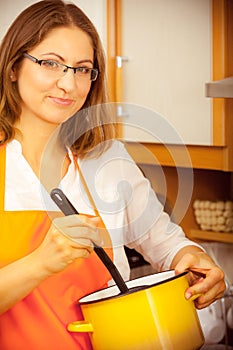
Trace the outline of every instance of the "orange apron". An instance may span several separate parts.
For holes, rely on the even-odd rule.
[[[66,328],[70,322],[83,319],[80,308],[76,302],[83,296],[105,287],[107,283],[111,278],[107,270],[94,252],[93,252],[88,259],[79,259],[68,267],[63,271],[48,278],[43,282],[28,295],[9,310],[0,316],[0,350],[81,350],[92,349],[88,335],[84,333],[69,333]],[[28,254],[36,248],[42,242],[52,222],[45,211],[4,211],[5,175],[5,166],[6,150],[4,145],[0,149],[0,267],[8,264]]]

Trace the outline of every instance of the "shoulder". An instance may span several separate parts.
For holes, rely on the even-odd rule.
[[[112,140],[110,147],[109,147],[100,155],[99,160],[101,160],[113,157],[115,158],[124,156],[128,158],[130,158],[130,157],[126,149],[124,144],[121,141],[115,140],[113,142]]]
[[[80,161],[81,166],[86,167],[92,166],[92,167],[100,165],[110,161],[111,162],[117,162],[118,164],[125,159],[133,161],[122,142],[115,140],[113,141],[112,141],[110,146],[101,154],[97,157],[89,158],[85,158]]]
[[[109,186],[115,185],[121,181],[125,180],[133,185],[134,184],[145,179],[141,171],[137,165],[131,157],[127,151],[123,143],[119,141],[114,141],[108,149],[97,158],[93,159],[85,159],[80,162],[80,167],[86,179],[87,178],[91,178],[96,179],[93,181],[101,180],[102,185],[106,188]]]

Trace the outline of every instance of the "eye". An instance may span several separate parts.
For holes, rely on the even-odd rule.
[[[47,69],[54,70],[59,70],[59,63],[56,62],[51,60],[42,60],[41,62],[41,66]]]
[[[85,67],[77,67],[76,70],[77,73],[81,75],[85,75],[90,74],[91,68]]]

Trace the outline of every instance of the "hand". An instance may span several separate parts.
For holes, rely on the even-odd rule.
[[[186,270],[190,270],[200,272],[204,274],[205,278],[201,277],[197,277],[196,273],[190,273],[190,286],[185,293],[185,297],[188,299],[196,295],[201,294],[195,301],[195,305],[199,310],[209,305],[217,299],[222,297],[224,293],[226,286],[224,280],[224,273],[205,252],[197,251],[199,252],[185,253],[175,267],[175,272],[178,274]]]
[[[101,246],[101,239],[97,231],[97,227],[99,220],[98,218],[94,218],[88,219],[87,217],[80,215],[72,215],[68,216],[55,218],[43,242],[35,251],[33,255],[40,261],[44,268],[48,273],[48,275],[61,271],[78,258],[88,258],[93,249],[93,242]]]

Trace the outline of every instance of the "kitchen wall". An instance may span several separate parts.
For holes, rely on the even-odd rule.
[[[106,0],[72,0],[72,2],[81,8],[91,19],[95,25],[100,35],[104,45],[105,45],[106,41]],[[39,1],[36,0],[8,0],[6,1],[0,1],[0,39],[2,38],[10,24],[21,11],[27,7]]]

